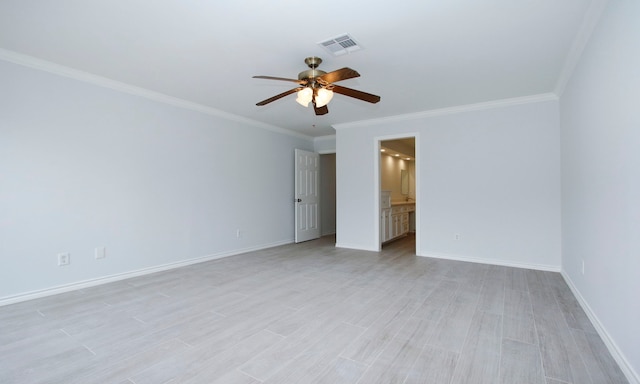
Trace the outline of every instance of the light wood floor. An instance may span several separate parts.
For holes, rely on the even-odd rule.
[[[336,249],[331,237],[301,244],[278,247],[0,308],[0,383],[139,383],[267,383],[271,384],[344,383],[442,383],[594,384],[628,383],[559,274],[555,273],[415,257],[413,237],[387,245],[381,253]]]

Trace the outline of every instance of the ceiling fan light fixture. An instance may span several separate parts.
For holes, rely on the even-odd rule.
[[[304,88],[297,92],[297,95],[296,102],[305,107],[308,107],[309,103],[312,101],[313,93],[312,89],[307,87]]]
[[[333,96],[333,91],[324,88],[320,88],[319,90],[318,88],[317,94],[315,97],[315,104],[317,108],[320,108],[328,104],[331,100]]]
[[[329,112],[327,105],[332,99],[334,92],[370,103],[376,103],[380,101],[380,96],[375,95],[349,88],[336,85],[333,83],[361,76],[358,72],[350,68],[346,67],[328,73],[317,68],[322,61],[319,57],[308,57],[304,60],[310,69],[299,73],[298,79],[286,78],[270,76],[253,76],[253,78],[276,80],[293,82],[299,85],[295,88],[291,89],[276,95],[255,104],[258,106],[263,106],[280,99],[295,93],[297,94],[296,102],[303,106],[308,108],[309,103],[313,102],[314,111],[317,116],[325,115]]]

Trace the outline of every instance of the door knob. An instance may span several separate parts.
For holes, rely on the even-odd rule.
[[[295,199],[294,202],[302,202],[302,199],[298,198],[299,199]]]

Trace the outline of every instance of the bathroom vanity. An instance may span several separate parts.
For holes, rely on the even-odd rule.
[[[415,202],[411,201],[391,201],[391,195],[390,191],[381,191],[380,234],[380,238],[381,244],[407,235],[409,231],[409,217],[412,212],[415,212]]]

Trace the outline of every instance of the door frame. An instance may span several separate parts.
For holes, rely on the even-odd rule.
[[[380,176],[381,168],[380,159],[381,161],[381,142],[390,140],[414,138],[415,142],[415,181],[416,207],[415,211],[416,229],[416,255],[421,255],[420,216],[421,218],[421,199],[418,194],[421,190],[420,181],[420,171],[422,159],[420,149],[419,132],[402,133],[390,135],[378,136],[374,137],[374,154],[374,195],[373,199],[375,224],[375,237],[378,251],[381,251],[382,245],[380,235],[380,194],[382,189]]]

